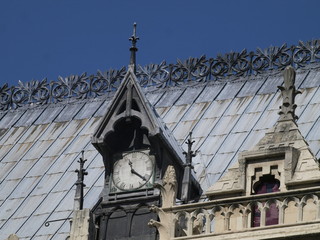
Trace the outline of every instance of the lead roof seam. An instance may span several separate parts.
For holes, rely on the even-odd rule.
[[[19,163],[22,159],[29,151],[35,144],[36,142],[42,135],[40,134],[36,139],[36,140],[29,148],[21,157],[7,173],[3,178],[0,184],[2,184],[2,183],[15,168]],[[12,144],[12,146],[2,158],[1,161],[11,152],[18,142],[27,132],[31,127],[31,126],[25,128],[15,144]],[[44,129],[46,130],[48,129],[49,125],[48,123],[48,126]],[[3,204],[0,204],[0,208],[2,205]],[[18,128],[20,128],[19,126]]]
[[[48,124],[48,125],[45,129],[42,134],[39,134],[39,135],[27,151],[21,157],[16,163],[14,167],[11,168],[11,169],[4,178],[1,182],[0,185],[3,182],[14,169],[22,159],[30,150],[36,143],[39,138],[44,135],[48,128],[51,124]],[[22,133],[18,140],[17,142],[24,136],[29,128],[31,128],[32,125],[28,127],[27,126],[23,134]],[[13,147],[17,144],[13,144],[12,148],[7,152],[7,154],[3,156],[1,160],[6,156],[8,155],[11,150],[12,152]],[[38,119],[43,112],[38,116],[38,118],[36,119]],[[24,113],[20,116],[19,120],[21,118]],[[8,198],[10,196],[13,191],[9,194]],[[63,107],[59,113],[65,108]],[[2,205],[3,204],[0,204],[0,208]],[[18,128],[20,128],[19,126]]]
[[[256,122],[251,129],[247,135],[247,137],[243,140],[241,145],[239,146],[238,150],[237,150],[229,163],[223,171],[219,178],[220,179],[221,177],[228,169],[233,162],[233,159],[236,158],[241,148],[244,144],[246,140],[252,131],[253,131],[254,127],[259,121],[262,117],[263,113],[265,112],[267,108],[271,103],[273,99],[274,97],[275,99],[276,94],[279,90],[277,88],[276,90],[273,95],[273,96],[269,101],[269,102]],[[310,71],[309,71],[301,82],[299,86],[299,87],[302,86],[303,82],[306,80],[308,75],[309,75]],[[306,105],[307,107],[315,95],[315,92],[312,97],[311,97],[309,101]],[[259,91],[263,84],[262,84],[258,90],[257,92],[259,92]],[[312,127],[311,127],[309,132],[311,131]],[[303,112],[304,112],[306,108],[305,107]],[[315,124],[317,121],[314,122],[314,123]],[[267,80],[266,78],[265,83]],[[282,84],[280,85],[283,85],[283,81]],[[319,115],[318,120],[320,117]],[[257,96],[257,94],[254,95]],[[303,113],[299,114],[302,115],[302,114]]]
[[[48,150],[53,144],[56,141],[53,141],[43,154],[38,159],[29,169],[26,173],[20,180],[19,182],[8,195],[7,197],[0,206],[0,209],[4,203],[5,202],[6,202],[11,195],[19,185],[25,179],[27,174],[30,172],[33,167],[41,158]],[[41,180],[45,175],[41,175],[43,176],[38,180],[38,182],[30,192],[24,199],[20,205],[20,206],[15,209],[15,210],[10,216],[3,224],[0,228],[1,229],[2,229],[11,217],[18,211],[19,207],[23,204],[26,199],[31,193],[39,183]],[[23,156],[25,156],[29,151],[35,144],[38,141],[34,142],[27,152],[24,154],[17,163],[16,165],[18,165],[18,162],[22,161]],[[47,130],[48,128],[51,124],[50,123],[46,129]],[[44,131],[42,135],[39,136],[41,136],[47,131]],[[7,173],[7,175],[6,178],[8,175]]]
[[[33,216],[33,215],[40,206],[47,198],[51,192],[54,187],[59,183],[62,178],[68,171],[67,171],[71,166],[73,163],[81,153],[79,152],[64,172],[59,179],[52,187],[51,189],[38,206],[33,210],[32,214],[28,217],[27,218],[22,225],[18,228],[17,232],[21,229],[31,216]],[[46,176],[48,172],[54,164],[54,161],[49,168],[47,170],[42,176],[38,182],[30,192],[28,196],[28,198],[33,191],[39,184],[42,179]],[[69,192],[69,191],[73,188],[69,189],[65,195],[57,205],[55,208],[55,209],[57,208],[59,204]],[[69,146],[74,142],[77,137],[76,137],[70,142]],[[82,130],[85,126],[85,125],[89,123],[91,121],[87,121],[87,122],[82,128]],[[46,219],[47,221],[48,219],[52,213],[52,211]],[[85,145],[87,146],[92,142],[88,142],[89,143]],[[87,167],[90,165],[93,160],[92,160],[88,166]],[[68,148],[66,147],[64,151],[63,152]],[[40,226],[38,230],[37,231],[42,227]],[[60,154],[59,158],[61,156]],[[62,134],[63,130],[61,133]],[[76,180],[76,177],[75,178]]]
[[[165,92],[166,91],[162,91],[161,96],[157,99],[158,100],[154,102],[156,103],[151,104],[151,103],[149,104],[155,108],[158,103],[163,96],[164,96]],[[147,98],[146,94],[147,96],[147,94],[148,93],[144,93],[146,97]],[[148,101],[150,102],[149,99]]]
[[[306,138],[304,139],[307,139],[313,128],[317,123],[319,120],[320,122],[320,114],[316,120],[315,120],[307,133],[304,137]],[[315,91],[315,92],[308,103],[309,104],[316,94],[314,94],[318,91]],[[305,111],[308,105],[306,105],[306,107],[305,107],[303,112]],[[317,90],[319,90],[320,88],[319,86]],[[320,104],[319,102],[318,104]],[[302,113],[301,114],[302,116]]]
[[[11,124],[12,125],[7,128],[8,130],[5,134],[6,135],[11,128],[15,126],[13,125],[18,122],[25,113],[26,111],[25,109],[24,111],[20,116],[15,122]],[[8,112],[5,114],[4,115],[1,119],[1,121],[4,117],[4,116],[8,114]],[[4,136],[4,135],[0,138],[0,141]]]
[[[213,160],[216,155],[217,155],[219,150],[223,145],[226,140],[231,133],[232,131],[232,129],[234,129],[236,125],[240,120],[241,116],[243,116],[255,97],[259,91],[266,82],[268,78],[264,78],[264,81],[256,91],[255,95],[252,98],[243,111],[240,115],[240,116],[236,121],[236,122],[229,132],[220,145],[217,149],[215,155],[214,153],[211,159],[206,166],[206,170],[207,168]],[[219,180],[221,177],[224,173],[229,167],[233,159],[239,151],[241,147],[245,141],[247,139],[253,128],[253,126],[250,131],[249,131],[244,139],[238,148],[237,151],[233,152],[233,154],[231,158],[225,168],[221,173],[219,177]],[[226,112],[230,105],[236,97],[230,102],[230,103],[226,110],[225,110]],[[238,94],[245,85],[245,83],[244,83],[241,88],[237,94]],[[260,119],[262,114],[260,116],[254,125],[256,125],[259,120]],[[208,178],[209,185],[212,184],[212,182],[211,184]],[[271,101],[272,100],[269,100],[269,105]],[[265,110],[267,108],[266,106]],[[220,122],[220,119],[219,120]]]
[[[40,115],[42,115],[45,110],[47,107],[42,107],[40,109],[42,108],[42,110],[40,114],[38,115],[39,116],[35,118],[30,125],[31,126],[33,126],[35,123],[40,117]],[[17,124],[20,120],[21,119],[22,119],[23,116],[27,114],[28,111],[27,110],[21,115],[20,119],[14,124]],[[32,109],[35,110],[37,109]],[[19,125],[18,127],[20,127]]]
[[[301,117],[306,110],[310,103],[313,99],[315,97],[316,93],[320,88],[320,87],[317,87],[317,88],[316,92],[315,90],[312,96],[308,102],[309,103],[305,104],[306,107],[304,108],[302,112],[301,112],[299,117]],[[309,130],[304,137],[305,137],[306,140],[311,131],[313,127],[318,122],[320,118],[320,115],[314,122],[312,126],[311,126]],[[301,82],[299,87],[303,86],[303,84],[306,80],[308,77],[310,73],[310,70],[307,75],[306,73],[305,79],[302,81]]]
[[[181,121],[186,115],[190,110],[193,105],[194,105],[196,101],[203,92],[204,90],[207,86],[203,86],[205,87],[202,87],[202,89],[194,99],[192,103],[188,104],[185,104],[188,106],[189,105],[188,109],[184,112],[182,116],[172,130],[171,129],[172,133],[173,133]],[[184,141],[179,145],[182,145],[186,140],[185,138]],[[185,135],[187,135],[186,138],[188,138],[188,133]],[[182,96],[181,94],[180,98]]]
[[[73,121],[69,121],[64,128],[57,137],[43,153],[33,165],[29,169],[24,176],[19,182],[16,186],[11,192],[8,196],[3,202],[0,206],[0,209],[4,202],[7,201],[10,196],[19,185],[22,181],[35,165],[42,157],[55,142],[58,138],[65,130],[71,123]],[[38,185],[41,180],[46,175],[44,174],[38,181],[32,189],[27,196],[28,197],[31,193]],[[17,211],[19,208],[19,206],[3,224],[0,228],[0,230]],[[26,153],[20,158],[19,162],[22,161],[23,156],[25,156],[35,144],[38,141],[35,141]],[[49,124],[45,131],[39,136],[41,136],[45,133],[50,125],[54,123],[54,119],[51,124]],[[73,140],[67,145],[70,145],[75,139],[74,137]],[[65,108],[66,107],[63,107],[60,112],[61,113]],[[53,164],[51,164],[51,165],[46,172],[50,169]],[[21,206],[26,199],[26,198],[22,201]],[[80,110],[76,111],[78,112],[73,116],[75,117],[76,115]],[[19,229],[25,224],[23,223],[20,227]],[[88,124],[89,121],[87,121],[87,122],[83,127],[87,124]],[[82,105],[81,109],[84,105]],[[66,149],[65,147],[64,152]],[[18,165],[18,161],[17,164],[15,165]],[[80,130],[78,133],[79,134]],[[7,173],[7,175],[6,178],[8,175]]]
[[[49,195],[49,194],[60,181],[62,178],[67,172],[68,171],[65,171],[58,180],[41,202],[34,210],[32,213],[35,213],[39,207],[45,200]],[[46,173],[44,173],[36,185],[30,192],[29,196],[44,177],[49,171],[54,164],[53,162],[50,167],[47,169]],[[18,229],[17,232],[20,230],[29,219],[32,215],[31,214]],[[69,146],[74,142],[81,132],[81,129],[78,133],[69,144]],[[82,127],[83,130],[89,123],[90,125],[90,120],[94,118],[92,117],[90,118]],[[69,169],[73,163],[77,158],[80,154],[80,151],[78,154],[70,164],[67,169]],[[68,190],[66,194],[60,201],[56,206],[55,209],[58,207],[60,202],[64,200],[64,198],[69,192],[72,188]],[[97,109],[92,114],[93,117],[95,113],[100,109],[100,108],[103,104],[103,100]],[[80,111],[84,108],[85,104],[83,104],[81,108],[76,113],[73,118],[75,118]],[[61,132],[59,135],[60,136],[64,131],[71,123],[72,122],[71,120]],[[96,153],[92,160],[87,167],[88,168],[89,166],[94,160],[97,157],[98,153]],[[46,222],[52,214],[54,212],[51,212],[46,219]],[[41,229],[42,225],[41,225],[32,237]],[[85,148],[92,143],[89,140],[88,144],[86,144]],[[67,150],[68,147],[66,147],[63,152]],[[101,175],[104,172],[102,171]]]
[[[216,122],[213,127],[207,135],[204,140],[198,148],[197,150],[201,148],[206,140],[207,140],[210,135],[210,134],[217,125],[221,120],[224,115],[224,114],[228,109],[233,102],[237,95],[241,90],[244,86],[246,82],[247,81],[244,81],[239,89],[235,95],[235,96],[228,104],[219,118]],[[217,95],[216,95],[215,99],[217,99],[217,98],[223,90],[227,85],[226,83]],[[209,163],[210,163],[212,159],[215,155],[215,153],[209,161],[210,162],[204,165],[207,167]],[[204,112],[207,112],[210,107],[208,106],[207,110]],[[214,102],[214,100],[213,100],[210,105],[211,106]],[[220,144],[220,147],[216,149],[218,150],[221,146]]]
[[[175,103],[179,100],[186,90],[187,89],[183,89],[180,94],[180,95],[171,105],[169,110],[165,112],[164,116],[161,116],[162,120],[165,118],[168,113],[169,111],[170,113],[170,109],[171,110],[174,105],[175,107]]]
[[[231,133],[233,129],[234,129],[236,125],[239,121],[241,117],[245,112],[246,110],[249,106],[252,101],[253,101],[254,97],[253,96],[243,111],[235,122],[233,126],[222,141],[220,145],[217,149],[215,153],[209,161],[206,166],[207,168],[213,160],[216,155],[217,155],[219,151],[222,147],[228,137]],[[230,107],[232,103],[236,98],[237,95],[245,85],[245,82],[237,93],[235,97],[230,103],[226,109],[225,111],[227,111],[229,107]],[[221,117],[218,122],[221,121]],[[260,88],[262,86],[261,84]]]
[[[101,172],[101,173],[96,179],[92,185],[86,192],[84,195],[84,200],[86,196],[90,193],[91,193],[92,189],[96,186],[95,185],[100,178],[104,173],[104,171]],[[56,235],[58,232],[63,226],[67,221],[66,219],[64,222],[63,220],[63,222],[57,230],[52,236],[52,237]],[[93,162],[95,158],[100,154],[98,153],[93,159],[91,163]],[[73,211],[72,210],[68,217],[70,217],[72,215]],[[86,169],[90,168],[89,167],[88,165]],[[36,232],[35,234],[32,236],[36,236]],[[100,198],[97,198],[97,202],[98,200]]]
[[[51,213],[49,213],[44,222],[44,223],[49,220],[52,215],[59,206],[64,199],[66,198],[69,193],[73,189],[74,185],[71,188],[65,192],[67,193],[62,197],[60,201],[56,206]],[[90,191],[94,186],[96,182],[100,179],[101,175],[105,173],[104,172],[103,170],[101,173],[96,179],[92,185],[86,192],[84,195],[84,199]],[[99,154],[97,151],[96,153],[92,159],[86,167],[86,169],[89,169],[90,166],[94,161],[97,156],[99,156]],[[52,238],[56,234],[58,233],[59,229],[63,226],[65,221],[63,221],[60,225],[57,230],[52,236]],[[68,167],[68,169],[72,166],[73,162],[80,156],[81,152],[78,153],[78,154],[71,163]],[[62,175],[58,181],[55,186],[53,186],[51,190],[56,186],[61,179],[68,171],[65,171]],[[36,236],[37,232],[44,226],[42,224],[36,231],[33,235],[32,238]],[[73,212],[73,209],[70,209],[71,211],[68,217],[70,217]],[[87,146],[91,144],[91,141],[86,145]],[[44,198],[46,199],[49,195],[49,194]],[[20,228],[27,222],[25,220],[25,222]],[[35,212],[37,209],[37,208],[33,211]],[[75,179],[76,181],[76,177],[75,175]],[[44,202],[44,201],[45,200],[41,201]]]
[[[219,92],[214,98],[214,100],[213,98],[210,104],[208,104],[208,105],[201,115],[199,117],[199,121],[193,126],[192,131],[193,132],[196,127],[200,124],[200,121],[202,118],[206,113],[210,107],[212,104],[213,106],[214,101],[216,100],[218,96],[223,90],[226,86],[228,84],[224,83],[222,88],[221,88]],[[211,133],[209,133],[202,143],[198,148],[199,150],[200,148],[203,144],[209,135]],[[187,140],[188,136],[187,135],[183,142],[185,142]],[[208,85],[204,87],[203,92],[208,86]],[[215,125],[216,125],[218,121],[217,121]]]
[[[232,158],[229,162],[225,168],[221,173],[219,179],[220,179],[223,174],[228,170],[233,161],[232,161],[238,154],[241,148],[250,134],[253,130],[254,128],[262,117],[265,112],[270,104],[271,104],[272,100],[275,98],[276,94],[279,90],[276,88],[275,87],[275,91],[272,95],[272,96],[269,101],[266,105],[263,111],[261,111],[261,113],[257,120],[250,130],[245,138],[240,145],[237,151],[236,150]],[[257,93],[259,92],[260,88],[262,88],[263,84],[262,84],[258,90]],[[267,78],[266,78],[264,84],[269,79]],[[259,95],[260,94],[255,94],[255,96]],[[283,84],[282,82],[281,86]],[[249,106],[248,104],[247,108]]]
[[[203,112],[199,119],[199,121],[193,126],[192,131],[200,124],[200,121],[205,114],[209,111],[211,105],[213,105],[215,100],[216,100],[219,95],[224,89],[227,85],[226,83],[225,83],[218,93],[207,107]],[[208,138],[210,134],[213,130],[215,126],[216,126],[223,115],[227,110],[232,101],[230,101],[227,108],[224,110],[222,114],[219,118],[220,119],[216,121],[213,127],[209,133],[207,135],[202,142],[195,151],[195,152],[199,150],[203,145],[204,143]],[[208,181],[206,177],[205,176],[204,181]],[[205,164],[206,163],[202,163],[204,167],[206,167]],[[206,171],[204,168],[202,171]],[[186,141],[186,140],[187,139],[183,140]],[[200,174],[199,177],[201,174],[200,172]]]

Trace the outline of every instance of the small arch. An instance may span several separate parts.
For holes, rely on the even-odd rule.
[[[185,236],[187,235],[187,231],[188,223],[190,217],[189,213],[185,212],[177,212],[173,220],[174,225],[175,229],[175,231],[174,236],[177,237]]]
[[[295,197],[289,197],[285,199],[284,200],[282,205],[283,217],[283,223],[286,224],[292,224],[297,223],[298,219],[299,209],[298,210],[299,204],[299,199]]]
[[[259,181],[255,183],[253,187],[254,193],[255,194],[262,194],[276,192],[280,191],[279,189],[280,185],[280,181],[277,179],[276,179],[274,175],[268,174],[266,175],[262,175],[264,176],[260,177]]]
[[[243,216],[242,212],[243,206],[240,204],[234,204],[229,207],[229,225],[229,230],[234,231],[235,231],[243,229]]]
[[[128,226],[128,221],[127,214],[124,209],[120,208],[116,208],[110,215],[107,222],[106,235],[106,239],[117,239],[117,237],[122,238],[128,237],[128,230],[127,232]]]
[[[309,221],[313,221],[317,219],[318,207],[318,198],[316,195],[312,194],[308,194],[301,199],[302,209],[302,221],[304,222]]]
[[[251,206],[251,227],[260,227],[261,217],[261,210],[263,206],[262,205],[260,202],[253,202],[249,205]]]
[[[154,237],[156,234],[156,230],[155,228],[151,228],[147,225],[151,218],[152,219],[157,219],[157,214],[152,212],[151,211],[147,205],[141,203],[133,213],[130,225],[130,237],[135,238],[139,237],[147,239]]]
[[[266,217],[265,222],[266,226],[275,225],[279,224],[279,204],[277,200],[273,199],[272,200],[268,200],[265,205],[266,209]]]

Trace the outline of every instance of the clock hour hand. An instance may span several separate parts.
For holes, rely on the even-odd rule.
[[[132,164],[132,163],[129,159],[129,165],[131,169],[131,173],[135,174],[136,175],[142,179],[142,180],[147,181],[145,177],[141,175],[133,169]]]

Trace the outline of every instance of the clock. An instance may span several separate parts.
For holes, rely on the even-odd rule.
[[[149,188],[153,186],[154,172],[154,158],[148,154],[142,151],[134,151],[123,154],[122,158],[115,162],[113,168],[112,180],[111,187],[111,193],[129,191],[136,191],[134,190]]]

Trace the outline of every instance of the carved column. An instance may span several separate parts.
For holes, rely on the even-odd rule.
[[[155,187],[159,188],[161,193],[162,205],[161,209],[155,206],[151,206],[151,210],[157,213],[159,217],[160,221],[156,221],[152,219],[150,220],[148,225],[152,227],[156,227],[159,233],[159,240],[167,240],[174,237],[174,232],[175,226],[173,223],[174,214],[171,211],[166,209],[171,207],[175,205],[176,201],[177,189],[177,183],[175,171],[173,166],[169,165],[162,180],[162,183],[158,184],[155,184]]]

